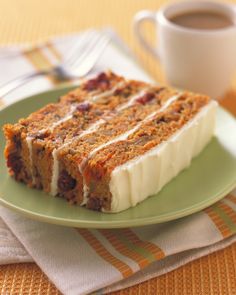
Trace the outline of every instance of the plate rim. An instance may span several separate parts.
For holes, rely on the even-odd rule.
[[[137,227],[154,224],[162,223],[174,220],[188,216],[201,210],[206,208],[215,203],[221,199],[231,191],[236,185],[236,179],[226,187],[213,196],[196,204],[190,206],[190,207],[182,209],[178,211],[173,215],[173,213],[166,213],[162,215],[149,217],[137,218],[130,220],[125,219],[123,220],[113,220],[112,223],[106,221],[82,220],[78,219],[62,218],[53,216],[45,215],[23,208],[12,203],[7,201],[4,197],[0,195],[0,204],[9,209],[11,209],[31,219],[47,223],[70,227],[87,228],[104,228],[116,228],[133,227]],[[10,108],[25,101],[32,99],[36,99],[40,95],[48,95],[57,91],[69,91],[79,86],[78,84],[74,85],[68,85],[60,86],[56,88],[45,91],[26,97],[1,108],[0,110],[0,114],[3,112],[7,112]],[[235,120],[234,116],[229,112],[219,105],[219,109],[224,111],[230,117]],[[96,212],[99,214],[118,214],[120,213],[108,213]]]
[[[150,225],[154,224],[158,224],[179,219],[185,217],[189,216],[202,210],[214,204],[228,194],[236,185],[236,181],[220,192],[217,196],[211,198],[203,201],[197,204],[179,211],[175,214],[170,216],[171,213],[163,215],[162,216],[160,221],[156,216],[142,218],[142,219],[137,218],[130,221],[125,220],[119,221],[113,220],[110,227],[109,222],[105,221],[84,221],[71,219],[67,219],[56,217],[52,217],[33,212],[26,209],[20,207],[8,202],[0,196],[0,204],[9,209],[12,209],[16,212],[20,213],[25,216],[30,218],[30,219],[51,224],[59,225],[69,227],[85,228],[96,229],[107,229],[133,227],[138,227]],[[108,213],[96,212],[99,214],[120,214],[118,213]]]

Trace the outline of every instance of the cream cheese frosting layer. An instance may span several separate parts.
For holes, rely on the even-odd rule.
[[[157,193],[173,178],[182,170],[190,165],[192,158],[199,154],[211,139],[214,133],[217,102],[213,101],[201,109],[197,115],[174,134],[166,141],[155,147],[143,155],[131,160],[124,164],[115,168],[112,172],[109,187],[112,195],[111,210],[108,212],[118,212],[134,206],[148,197]]]

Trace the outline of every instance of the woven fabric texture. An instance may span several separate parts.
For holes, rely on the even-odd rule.
[[[128,295],[159,294],[164,294],[187,295],[191,294],[198,295],[202,294],[206,295],[219,294],[228,294],[232,295],[236,294],[236,268],[235,264],[236,254],[236,244],[230,246],[227,248],[199,259],[169,273],[137,285],[127,289],[112,293],[112,295]],[[20,264],[1,266],[0,269],[0,294],[9,294],[13,295],[26,294],[53,295],[57,295],[61,294],[41,271],[36,264],[26,263],[28,264]]]

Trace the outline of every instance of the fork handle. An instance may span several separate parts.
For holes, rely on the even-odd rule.
[[[44,75],[48,73],[47,71],[39,71],[41,72],[30,73],[22,75],[11,80],[0,86],[0,98],[2,98],[17,88],[24,85],[25,84],[35,77],[42,75]]]

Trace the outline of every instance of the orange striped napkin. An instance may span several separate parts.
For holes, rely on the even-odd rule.
[[[172,270],[192,260],[227,246],[236,241],[236,190],[217,203],[202,211],[181,219],[167,223],[135,228],[108,230],[97,230],[77,229],[42,223],[28,219],[0,206],[0,263],[35,261],[63,294],[70,295],[87,294],[96,291],[100,294],[130,286]],[[0,66],[5,69],[0,74],[0,83],[21,73],[38,70],[50,66],[63,56],[71,45],[80,35],[75,35],[57,38],[34,48],[28,49],[16,47],[0,49]],[[95,70],[101,70],[108,66],[116,72],[136,78],[150,81],[148,75],[139,68],[124,46],[113,33],[113,41],[99,61]],[[54,87],[59,83],[51,77],[37,78],[29,84],[19,89],[3,100],[3,104],[9,104],[24,96],[28,95]]]

